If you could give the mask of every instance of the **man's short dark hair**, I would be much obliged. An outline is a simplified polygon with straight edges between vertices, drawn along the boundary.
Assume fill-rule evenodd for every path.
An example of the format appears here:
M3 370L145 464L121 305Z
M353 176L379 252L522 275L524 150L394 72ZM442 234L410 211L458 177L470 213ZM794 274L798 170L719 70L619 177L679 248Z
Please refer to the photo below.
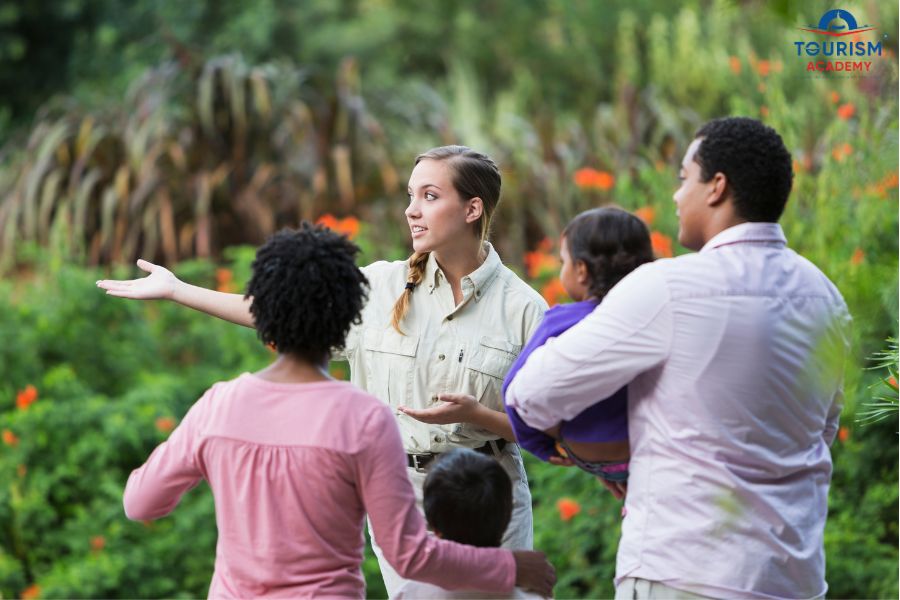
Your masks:
M333 349L343 348L351 324L358 323L366 297L367 280L355 263L358 247L346 238L328 229L304 221L297 230L285 229L275 234L257 251L245 297L252 297L251 311L259 339L274 346L279 353L288 354L317 364L326 360Z
M754 119L742 117L727 117L713 120L701 127L694 137L703 138L693 159L701 166L701 180L708 181L719 171L726 176L738 216L752 222L777 222L782 214L792 187L793 176L791 155L786 148L780 135L773 129Z
M468 449L455 449L441 455L433 464L425 481L423 490L425 515L429 525L445 539L480 547L499 547L512 515L512 486L510 478L501 465L493 458Z

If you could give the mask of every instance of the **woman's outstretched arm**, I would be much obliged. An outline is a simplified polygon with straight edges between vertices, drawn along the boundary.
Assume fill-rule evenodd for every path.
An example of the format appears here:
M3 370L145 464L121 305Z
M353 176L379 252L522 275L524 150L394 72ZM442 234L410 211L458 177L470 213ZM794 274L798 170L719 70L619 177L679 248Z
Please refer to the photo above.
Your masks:
M171 300L182 305L237 324L252 328L254 324L250 309L251 299L246 299L240 294L224 293L188 284L178 279L172 272L165 268L141 259L136 262L139 268L149 273L146 277L130 280L101 280L96 282L98 287L105 290L108 295L125 298L142 300L157 299Z

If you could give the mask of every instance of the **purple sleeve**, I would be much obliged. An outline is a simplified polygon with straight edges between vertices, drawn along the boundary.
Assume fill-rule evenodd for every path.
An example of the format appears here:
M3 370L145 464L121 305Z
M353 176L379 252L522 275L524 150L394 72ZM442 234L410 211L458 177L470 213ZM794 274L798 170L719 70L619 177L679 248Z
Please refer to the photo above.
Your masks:
M508 387L533 351L544 344L547 340L560 334L592 312L596 305L593 301L581 302L553 307L545 313L543 320L512 365L503 383L502 391L504 398ZM554 456L560 456L556 449L556 440L540 430L531 427L522 420L515 408L504 403L517 443L532 454L545 461Z
M560 456L556 449L556 443L555 439L543 432L527 425L519 416L514 407L506 405L505 408L518 444L532 454L544 461L548 461L551 456Z

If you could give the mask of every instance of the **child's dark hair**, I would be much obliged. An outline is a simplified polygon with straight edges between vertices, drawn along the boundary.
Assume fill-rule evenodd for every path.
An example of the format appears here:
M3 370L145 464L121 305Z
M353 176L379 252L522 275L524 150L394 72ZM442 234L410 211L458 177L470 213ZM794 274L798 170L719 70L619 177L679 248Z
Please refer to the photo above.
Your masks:
M297 230L284 229L275 234L257 251L245 297L253 297L250 311L254 319L258 337L264 343L274 345L278 352L295 356L314 363L322 363L333 350L343 347L351 324L358 323L365 300L368 282L354 261L359 248L346 238L328 229L303 221Z
M654 259L649 231L644 222L633 214L616 207L603 207L582 212L570 221L563 232L572 262L583 261L587 267L589 278L588 293L599 302L612 287L637 267Z
M433 464L426 478L423 490L425 515L430 527L440 534L442 538L478 547L499 547L512 515L512 486L510 478L501 465L493 458L468 449L457 448L442 454Z

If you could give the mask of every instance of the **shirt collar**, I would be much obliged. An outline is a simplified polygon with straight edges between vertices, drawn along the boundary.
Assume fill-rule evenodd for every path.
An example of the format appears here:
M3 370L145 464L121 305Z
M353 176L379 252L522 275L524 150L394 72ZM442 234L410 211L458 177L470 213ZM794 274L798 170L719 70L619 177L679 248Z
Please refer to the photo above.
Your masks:
M699 252L707 252L728 245L752 242L757 243L761 242L784 246L788 243L779 223L761 222L745 222L726 229L720 232L712 238L701 248Z
M465 290L467 283L474 288L474 296L476 301L480 300L485 291L498 274L501 263L499 256L490 243L485 242L484 249L487 255L485 260L476 270L462 278L462 285ZM428 283L429 293L447 280L437 263L433 253L431 253L427 261L424 282Z

